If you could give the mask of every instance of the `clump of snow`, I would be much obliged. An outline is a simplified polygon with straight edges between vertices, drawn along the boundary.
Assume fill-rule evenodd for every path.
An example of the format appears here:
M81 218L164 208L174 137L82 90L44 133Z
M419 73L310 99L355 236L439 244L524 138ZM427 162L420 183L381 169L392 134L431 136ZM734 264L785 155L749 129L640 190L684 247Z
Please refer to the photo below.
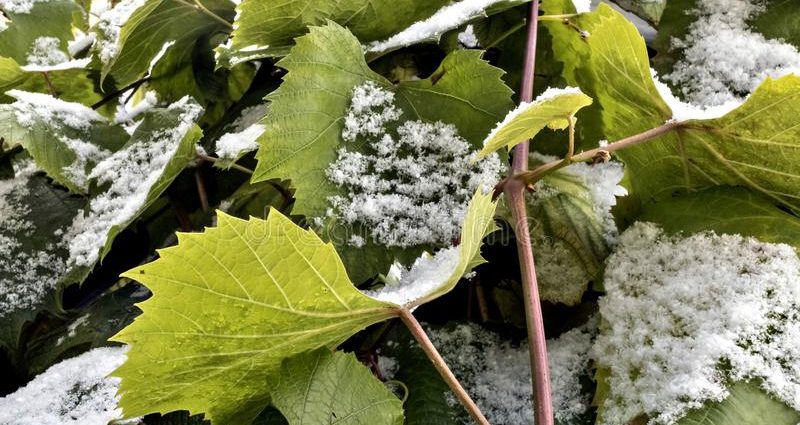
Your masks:
M117 406L119 398L116 394L120 379L106 376L125 362L127 347L97 348L73 358L65 360L51 367L36 377L24 387L0 399L0 423L8 425L107 425L109 421L121 418L122 412Z
M490 7L506 0L462 0L443 7L426 19L415 23L398 33L383 41L372 42L365 48L369 52L381 52L395 49L426 41L436 41L446 32L454 29L471 20L485 15L485 10Z
M476 152L471 151L469 143L458 135L455 126L440 122L406 121L400 124L394 136L386 128L387 124L396 122L401 114L394 104L394 94L370 82L354 89L352 104L345 119L342 137L348 144L339 150L337 159L326 171L329 180L341 188L344 195L329 197L331 207L326 214L350 225L363 224L377 244L406 247L424 244L449 245L456 239L470 199L477 189L489 190L496 182L503 166L496 153L472 165ZM359 146L359 151L349 150L350 145Z
M88 189L88 173L87 166L98 163L111 155L110 151L101 148L94 144L77 139L66 137L60 138L76 156L75 161L71 164L63 169L65 175L76 185L84 190Z
M220 159L235 160L245 153L257 150L259 146L257 139L264 133L265 128L260 122L267 112L268 107L268 103L264 103L244 108L240 115L229 127L229 132L220 137L216 143L216 154Z
M752 91L768 76L776 77L800 71L800 52L793 46L778 40L769 40L749 28L747 22L766 9L762 1L738 0L705 0L697 3L695 8L688 12L698 18L691 24L685 37L681 39L673 38L671 42L673 49L683 49L684 56L674 64L673 71L662 78L680 88L685 99L700 106L714 106L741 99Z
M118 104L115 114L114 123L131 123L140 115L155 107L158 103L157 94L153 91L147 91L142 98L138 102L134 103L132 99L125 103ZM125 99L129 98L133 89L121 94L121 98ZM126 128L129 134L132 134L136 127L135 125Z
M553 87L547 89L531 102L522 102L514 109L508 112L504 119L496 125L483 141L484 145L497 136L498 132L516 119L519 115L536 106L560 96L567 95L582 94L582 91L578 88L574 87L558 88L551 88Z
M147 0L123 0L115 4L113 8L105 10L101 13L96 26L101 33L97 45L99 58L105 64L109 63L117 54L119 50L119 45L118 45L121 28L138 8L144 5Z
M591 11L592 0L572 0L573 5L576 10L576 13L587 13Z
M402 306L425 297L438 289L450 279L457 268L460 260L460 251L458 247L451 247L439 250L434 256L425 253L417 259L411 267L407 269L398 263L393 264L384 286L378 290L364 291L367 295L379 300L393 303Z
M92 32L87 34L80 30L75 28L73 28L74 39L68 42L68 54L72 57L93 45L96 38L96 34Z
M718 105L712 106L699 106L684 102L679 99L674 95L669 87L660 80L655 70L651 69L651 73L657 90L665 102L670 108L672 112L672 120L680 122L695 119L715 119L723 116L740 106L744 101L744 99L732 99Z
M609 258L604 280L607 295L600 300L600 311L605 322L592 353L598 362L610 371L608 382L610 391L603 404L605 424L624 423L645 412L651 419L650 424L673 424L690 409L700 407L706 402L723 400L728 394L726 382L759 378L764 389L796 410L800 410L800 306L800 262L794 249L788 245L766 243L736 235L698 234L686 237L665 235L659 227L650 223L636 223L620 236L618 250Z
M91 266L98 260L100 250L105 244L109 231L116 226L122 226L134 218L145 205L150 190L163 174L166 167L173 157L182 140L193 126L202 109L187 96L171 105L167 109L179 111L180 119L174 128L165 129L151 134L149 138L135 142L114 153L96 165L88 177L97 181L98 185L110 184L107 190L90 201L87 215L78 214L67 233L70 255L68 265Z
M588 189L589 197L593 210L603 227L604 238L609 245L614 245L618 234L618 230L611 211L612 207L616 205L616 198L625 196L629 193L620 183L624 175L624 169L621 163L612 161L593 164L583 162L575 163L559 171L578 178L581 183ZM528 197L528 202L536 203L558 194L557 190L547 184L546 180L541 180L536 183L533 195ZM558 160L557 157L531 152L530 157L532 161L544 163Z
M510 425L528 425L532 423L530 358L526 344L514 345L475 324L459 324L451 329L430 330L429 335L448 365L491 423ZM561 423L572 423L588 411L591 404L591 396L582 391L581 378L588 376L590 350L596 330L596 320L590 320L586 325L569 331L554 339L548 340L548 353L555 417ZM447 400L455 407L459 402L452 396Z
M30 72L42 72L78 68L83 68L90 62L89 58L75 60L71 60L69 55L61 49L59 39L55 37L45 37L35 39L26 57L27 64L21 67L21 69Z
M78 103L66 102L46 94L25 92L18 90L10 90L5 93L17 100L12 105L18 125L32 127L38 122L55 123L78 130L87 130L93 122L102 122L106 119L95 111Z
M66 247L59 242L48 244L43 250L33 250L24 247L23 242L36 234L37 228L33 223L25 218L30 212L28 180L36 171L34 163L28 160L14 166L15 178L0 180L0 254L0 318L19 310L35 307L57 286L59 280L66 271Z
M48 0L0 0L0 10L1 10L7 13L16 14L26 14L30 13L36 3L40 3L50 1Z
M458 40L460 44L466 48L476 48L480 47L480 42L476 35L474 31L474 27L471 23L465 27L465 29L457 35Z

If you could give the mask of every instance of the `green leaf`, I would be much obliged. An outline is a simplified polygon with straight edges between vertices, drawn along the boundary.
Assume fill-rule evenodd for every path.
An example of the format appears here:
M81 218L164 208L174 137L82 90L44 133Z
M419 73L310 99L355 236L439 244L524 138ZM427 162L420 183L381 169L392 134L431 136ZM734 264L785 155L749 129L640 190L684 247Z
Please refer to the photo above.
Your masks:
M797 8L790 0L770 0L766 2L764 11L756 16L751 23L751 27L757 32L771 39L779 39L796 47L800 47L800 12Z
M618 0L617 2L620 6L653 24L658 24L665 8L668 3L667 0Z
M45 2L31 2L31 9L26 13L16 13L14 8L7 9L3 12L10 20L7 28L0 32L0 55L14 60L19 64L24 65L28 63L28 57L37 39L41 37L51 37L58 40L58 47L66 55L68 42L73 39L72 30L73 23L80 28L84 26L76 17L82 17L83 9L76 2L69 0L53 0Z
M340 352L331 353L329 349L323 348L302 354L284 360L277 378L275 388L271 391L272 402L284 415L290 425L335 423L345 425L402 425L404 419L401 401L373 376L372 372L358 361L352 353L347 354Z
M167 43L174 43L167 49L181 54L190 53L199 39L207 38L216 33L230 31L230 26L234 13L234 4L227 0L203 0L202 8L188 1L158 0L149 0L134 12L121 28L118 44L119 51L112 59L103 65L102 78L111 75L119 86L127 85L147 73L152 61Z
M776 400L766 393L753 382L737 382L729 387L730 394L722 402L709 403L705 407L692 411L675 425L760 425L764 424L777 425L795 425L800 419L800 414L789 407L784 403Z
M368 67L358 40L344 28L334 23L322 27L312 27L309 34L300 38L290 54L277 64L288 70L282 85L266 98L272 102L264 121L265 130L259 140L262 147L255 156L259 161L253 177L253 182L272 178L291 179L296 195L293 213L321 219L330 207L328 197L347 194L328 180L326 170L337 158L337 152L343 142L341 135L353 88L371 81L379 87L395 91L397 106L402 110L404 119L447 122L455 125L462 137L477 147L490 128L511 108L510 91L500 80L502 72L481 60L479 51L458 51L447 56L433 75L425 80L406 82L395 87ZM369 241L360 249L346 244L352 232L335 223L326 223L323 237L336 242L352 280L359 282L386 271L394 258L413 259L419 255L421 248L406 252L391 252Z
M113 374L122 378L120 404L127 418L153 412L188 410L193 414L203 412L214 423L250 423L264 407L275 384L267 378L278 370L283 359L312 349L335 346L366 326L395 316L394 307L363 295L351 283L332 245L325 243L312 232L301 228L273 209L266 219L241 220L219 213L219 225L201 234L192 233L180 234L178 246L160 250L160 259L124 274L145 284L153 293L153 297L139 305L144 314L114 338L131 346L127 362ZM197 308L198 300L203 300L203 310Z
M100 114L80 104L62 101L47 95L28 93L14 90L6 93L18 100L12 105L0 105L0 137L13 144L17 143L27 150L39 167L57 182L75 193L87 194L89 183L86 179L86 174L103 156L119 149L129 136L121 126L113 126ZM87 153L94 150L98 152L91 154Z
M0 259L0 347L5 347L12 363L23 364L26 360L27 354L20 338L23 326L34 319L40 311L48 310L58 314L62 312L60 296L55 296L62 286L64 277L67 271L68 247L61 237L53 236L63 234L86 203L85 199L71 195L64 189L52 186L46 177L36 173L30 159L17 164L15 178L0 180L0 202L3 206L0 216L0 238L3 248L3 255Z
M645 204L638 221L648 221L658 223L667 233L676 233L683 232L688 234L711 230L719 234L737 234L754 237L760 240L773 243L785 243L800 248L800 218L786 212L776 206L774 200L742 187L716 187L697 192L679 195L656 202Z
M486 138L483 143L483 149L477 154L479 159L505 146L509 149L526 140L532 138L546 126L553 129L563 129L569 126L569 122L580 109L591 104L593 100L578 90L557 93L553 96L544 95L533 102L521 104L518 108L508 113L506 117Z
M283 56L287 54L294 43L295 38L306 33L311 26L324 25L327 19L347 26L358 39L366 42L385 38L421 19L431 15L440 7L448 4L449 0L436 0L425 2L410 0L374 0L367 4L354 0L341 1L325 0L306 0L287 2L265 2L257 0L244 0L239 6L230 48L218 50L222 57L221 64L233 64L246 60L269 56Z

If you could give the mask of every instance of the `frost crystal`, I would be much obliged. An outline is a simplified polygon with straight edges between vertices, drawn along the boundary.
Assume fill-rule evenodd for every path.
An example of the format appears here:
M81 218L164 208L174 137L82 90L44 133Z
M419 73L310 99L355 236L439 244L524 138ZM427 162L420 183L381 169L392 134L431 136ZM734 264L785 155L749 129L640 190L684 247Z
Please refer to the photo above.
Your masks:
M109 232L113 227L123 225L133 218L144 205L151 188L159 179L178 148L181 141L192 127L203 108L193 103L186 97L168 107L181 112L180 123L174 128L163 130L150 135L149 139L136 142L116 152L96 165L88 177L97 180L98 185L111 184L106 191L92 199L86 216L79 214L66 234L70 243L70 255L68 265L91 266L98 260L100 249L104 246Z
M97 24L97 28L101 33L97 44L99 57L104 64L108 63L117 55L119 48L118 44L121 28L138 8L144 5L147 0L122 0L112 8L104 11L100 16Z
M396 129L396 136L389 133L386 126L398 120L401 112L394 106L394 94L370 82L355 88L350 108L346 117L342 136L345 141L362 147L360 151L348 150L349 144L338 151L338 159L327 169L327 178L348 195L329 197L331 207L327 213L350 225L363 224L376 242L388 246L406 247L424 244L450 245L458 235L468 202L478 187L487 190L497 181L502 165L497 155L490 156L476 164L470 163L475 154L467 141L458 136L455 126L441 122L405 121Z
M672 48L683 49L684 57L675 63L672 73L662 76L665 80L679 86L688 102L702 106L717 106L733 100L739 100L751 92L768 76L777 77L800 70L800 52L792 45L776 40L769 40L749 28L747 22L764 10L763 1L735 0L705 0L696 3L696 8L689 12L698 18L690 25L687 35L682 39L672 39Z
M424 41L436 41L447 31L454 29L475 18L485 15L485 9L506 0L461 0L441 8L426 20L417 22L400 32L383 41L370 43L367 47L368 52L381 52L395 49Z
M66 250L64 244L50 244L42 250L26 249L23 245L24 241L34 236L37 231L36 225L25 218L30 212L27 198L29 194L28 181L36 169L32 161L27 161L15 167L15 178L0 181L0 318L21 309L29 309L37 306L56 285L66 270Z
M127 347L107 347L94 349L79 356L58 363L36 377L24 387L0 399L0 423L7 425L105 425L110 421L121 418L122 412L117 407L119 378L105 377L126 360Z
M503 340L497 335L474 324L460 324L450 330L429 330L430 337L450 367L491 423L510 425L529 425L533 416L531 401L531 380L528 349L525 344L517 346ZM590 408L591 396L582 393L580 379L588 374L589 353L596 330L596 320L591 320L585 325L567 332L547 342L555 417L561 423L573 423ZM448 400L454 407L459 403L453 398Z
M610 392L603 405L605 424L624 423L645 412L653 424L673 424L690 409L699 407L710 400L719 401L727 396L726 382L760 378L763 388L795 409L800 410L800 316L800 260L792 247L781 244L762 243L755 239L732 235L698 234L687 237L667 237L658 226L650 223L637 223L620 236L618 250L609 258L604 280L607 295L600 300L600 311L606 323L593 350L597 362L611 371L608 380Z

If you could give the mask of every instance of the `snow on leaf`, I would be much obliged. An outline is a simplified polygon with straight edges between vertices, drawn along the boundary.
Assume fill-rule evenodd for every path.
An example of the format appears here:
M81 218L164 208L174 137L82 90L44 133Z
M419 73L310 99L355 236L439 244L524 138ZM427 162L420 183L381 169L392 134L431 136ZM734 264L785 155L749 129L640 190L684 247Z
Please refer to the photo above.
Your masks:
M513 344L494 333L486 330L476 324L461 323L452 327L428 330L431 339L457 377L491 423L507 425L529 425L533 416L533 408L531 402L531 382L529 352L526 344ZM569 424L584 423L584 417L591 407L591 396L582 390L581 380L586 379L589 372L589 354L597 329L597 319L592 317L586 324L547 341L547 347L556 424ZM457 409L458 401L453 397L448 397L448 402Z
M69 264L89 267L93 265L107 253L115 236L131 222L165 190L168 185L195 155L195 144L202 134L194 122L202 112L202 108L187 97L167 108L150 110L124 146L99 162L87 177L108 188L91 199L86 215L77 215L65 236L70 242Z
M524 3L527 0L460 0L447 5L438 10L432 15L423 20L416 22L386 39L369 43L366 47L366 51L373 53L380 53L427 41L437 41L446 32L454 29L476 18L487 16L487 8L509 7Z
M750 28L750 23L769 10L780 8L780 2L771 2L744 0L711 0L692 2L680 1L668 2L665 14L667 29L658 39L659 56L656 61L663 79L674 86L681 95L691 103L705 107L740 101L762 83L767 77L776 78L792 73L800 72L800 52L796 47L780 39L770 39Z
M265 220L255 218L245 221L218 212L219 225L202 233L180 233L178 245L160 251L160 259L128 272L124 275L140 281L153 292L153 297L139 305L144 314L114 338L130 345L129 360L112 375L122 377L120 405L127 417L177 410L203 413L215 424L250 423L264 406L275 383L269 376L278 371L282 360L308 350L335 346L366 326L395 316L392 305L369 298L354 287L332 245L325 243L312 232L301 228L273 209ZM197 309L197 300L204 300L202 310Z
M127 348L123 347L107 347L94 349L78 356L63 361L54 365L36 377L24 387L0 399L0 423L11 425L106 425L109 421L120 418L121 412L117 407L118 396L116 395L119 379L106 377L109 373L125 361Z
M582 108L591 104L593 100L576 88L569 87L564 89L550 88L537 97L533 102L523 102L516 108L508 113L504 119L495 127L483 141L483 147L476 158L481 158L503 147L510 149L522 142L533 137L544 128L563 129L569 125L569 120Z
M39 37L34 42L27 56L27 63L21 67L22 70L30 72L44 72L61 70L75 68L83 68L90 62L89 58L84 59L72 60L68 54L60 48L61 41L55 37Z
M124 143L126 136L122 129L111 126L104 117L89 108L77 103L67 102L54 98L49 95L11 90L5 93L17 100L13 104L0 106L0 114L3 118L0 124L0 136L12 143L19 143L26 149L41 168L56 181L76 193L86 193L88 189L88 170Z
M419 306L452 290L463 275L484 261L480 256L481 243L484 236L496 230L494 219L496 203L491 201L491 194L483 194L479 189L473 197L465 216L461 229L460 246L445 248L432 255L426 254L416 260L408 270L400 270L401 265L394 266L399 273L394 279L387 281L385 286L377 290L365 292L370 296L379 300L407 307Z
M359 40L372 41L388 37L419 20L431 15L439 8L447 4L448 0L437 0L422 2L411 0L372 0L366 8L362 2L351 0L344 1L324 0L306 0L278 3L267 3L257 0L245 0L238 6L232 37L224 47L218 49L220 65L227 66L245 60L286 55L294 43L295 38L306 33L311 26L324 25L328 20L347 26Z
M727 382L757 379L763 389L796 410L800 409L800 375L794 366L800 359L800 277L800 262L794 249L788 245L764 243L752 238L704 233L687 236L665 236L660 228L650 223L636 223L621 236L618 248L609 259L604 279L607 295L600 300L600 312L605 322L594 348L594 355L600 366L610 371L608 378L609 392L601 402L602 416L601 424L625 423L643 413L649 416L652 424L673 424L691 409L702 407L708 401L721 401L729 395Z
M327 423L334 417L337 424L348 425L355 425L367 423L377 425L403 425L402 402L393 394L374 376L370 370L360 363L352 353L332 352L325 347L314 351L301 354L284 360L270 396L272 403L284 415L290 425L313 424Z
M72 40L73 16L83 13L81 8L76 2L69 0L50 0L46 1L28 0L4 0L0 5L0 9L4 10L9 19L4 30L0 32L0 51L4 57L13 59L18 64L23 65L27 64L31 66L30 70L47 70L50 65L63 64L59 69L80 64L81 62L70 62L71 57L67 53L68 42Z

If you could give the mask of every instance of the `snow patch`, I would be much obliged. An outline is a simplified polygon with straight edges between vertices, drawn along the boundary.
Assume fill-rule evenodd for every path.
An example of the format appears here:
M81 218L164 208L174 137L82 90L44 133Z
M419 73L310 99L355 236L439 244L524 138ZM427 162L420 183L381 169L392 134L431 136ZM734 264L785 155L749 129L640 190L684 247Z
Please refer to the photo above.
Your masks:
M98 19L97 27L101 34L97 44L99 58L104 64L108 64L117 54L119 50L119 45L118 45L121 28L138 8L145 4L147 0L123 0L115 4L113 8L103 11Z
M401 114L394 104L394 94L371 81L355 88L342 133L343 141L362 146L359 151L350 151L348 144L338 150L338 159L325 171L329 180L347 194L328 197L331 207L325 214L349 225L363 225L375 242L387 246L407 247L424 244L449 246L458 235L469 201L477 189L490 190L498 179L503 166L496 153L472 165L472 160L476 154L468 142L459 136L454 125L439 122L406 121L397 126L396 135L390 134L385 127L390 123L395 124Z
M473 19L486 15L484 10L496 4L501 3L507 0L461 0L441 8L426 20L416 22L407 28L383 41L370 42L366 47L367 52L382 52L399 48L425 41L436 41L446 32L454 29Z
M363 291L368 295L378 300L392 303L403 306L432 294L450 279L457 268L460 260L460 249L456 247L450 247L438 251L435 255L425 253L416 260L410 268L406 269L398 263L393 264L389 274L390 278L386 279L386 285L377 290Z
M120 379L106 376L125 362L127 347L107 347L94 349L78 356L53 365L22 388L0 399L0 423L7 425L107 425L109 421L122 418L122 411L117 406L119 398L116 394Z
M36 3L42 3L50 1L48 0L0 0L0 9L7 13L14 14L26 14L30 13Z
M699 407L707 402L723 400L728 394L726 382L760 378L764 389L796 410L800 410L800 293L800 262L794 249L788 245L766 243L736 235L698 234L686 237L665 235L659 227L651 223L636 223L619 237L618 249L608 260L604 280L607 295L600 300L600 311L605 324L593 350L594 356L601 366L610 369L608 381L610 392L603 405L605 424L624 423L644 412L651 418L651 424L673 424L690 409Z
M651 73L657 90L662 98L672 111L672 120L679 122L696 119L712 119L719 118L739 107L747 99L731 99L719 105L706 107L689 104L682 101L675 96L667 85L661 82L655 70L651 69Z
M683 49L683 58L676 62L671 73L663 76L665 80L680 88L685 99L691 103L704 107L722 105L732 101L738 101L751 92L767 77L776 78L787 74L800 72L800 52L793 46L778 40L769 40L749 28L747 22L765 10L763 2L743 0L706 0L697 2L696 8L687 12L698 18L689 26L687 35L683 39L672 38L672 49Z

